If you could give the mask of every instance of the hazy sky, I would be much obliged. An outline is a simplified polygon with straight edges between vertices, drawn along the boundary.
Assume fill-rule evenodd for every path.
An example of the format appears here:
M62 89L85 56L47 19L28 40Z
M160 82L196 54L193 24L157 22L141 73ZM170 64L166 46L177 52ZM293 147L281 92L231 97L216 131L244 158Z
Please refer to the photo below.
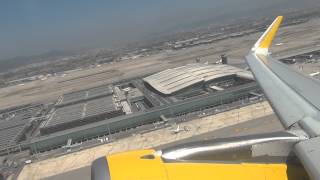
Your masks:
M70 50L83 48L106 47L112 47L112 45L119 45L145 37L151 36L150 34L162 32L199 21L213 20L225 15L237 17L242 14L250 14L251 10L262 11L269 7L274 7L279 4L285 7L292 6L287 2L295 2L296 5L305 4L306 0L214 0L0 0L0 59L18 56L36 54L52 50ZM319 0L307 0L307 2L315 3Z

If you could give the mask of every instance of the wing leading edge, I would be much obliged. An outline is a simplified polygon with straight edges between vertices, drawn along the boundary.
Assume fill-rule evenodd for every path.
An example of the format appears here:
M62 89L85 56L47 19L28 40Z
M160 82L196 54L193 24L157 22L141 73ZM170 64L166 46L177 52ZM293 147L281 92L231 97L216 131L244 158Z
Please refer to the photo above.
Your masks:
M275 112L284 126L288 129L295 127L300 128L311 138L299 143L295 146L295 150L308 172L312 179L320 179L320 105L320 96L318 95L320 91L320 82L312 78L306 76L301 73L294 70L282 63L272 58L269 52L269 48L283 19L283 16L278 16L266 31L259 39L246 57L247 63L264 92Z

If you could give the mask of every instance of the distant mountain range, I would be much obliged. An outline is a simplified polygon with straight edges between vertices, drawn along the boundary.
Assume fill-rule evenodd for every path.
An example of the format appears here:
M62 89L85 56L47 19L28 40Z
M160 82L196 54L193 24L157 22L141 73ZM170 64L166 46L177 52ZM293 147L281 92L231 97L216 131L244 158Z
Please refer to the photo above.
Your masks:
M279 14L285 14L291 12L307 11L311 7L315 8L320 6L317 2L318 0L277 0L275 1L257 0L253 4L253 0L240 0L236 4L234 0L228 0L218 3L226 4L230 4L228 9L216 9L216 11L211 11L207 10L203 12L197 12L199 17L196 18L190 15L186 17L177 17L170 21L174 21L171 26L167 26L161 30L154 32L147 33L145 37L127 44L122 46L130 46L132 48L136 47L141 44L146 45L159 42L167 37L172 37L176 36L176 33L186 32L196 30L199 28L205 28L211 26L220 26L228 24L237 23L241 21L250 21L254 19L258 19L265 17L275 16ZM38 55L16 57L14 58L0 60L0 73L4 72L10 69L17 68L32 64L58 60L64 57L90 53L96 54L96 52L91 50L86 49L86 50L73 51L65 50L52 50L42 54ZM239 7L234 7L241 2L243 2L243 6ZM153 27L154 30L157 27Z
M39 55L25 56L17 57L8 59L0 60L0 73L6 71L6 70L20 67L31 64L44 62L45 61L53 61L58 60L61 58L72 55L75 53L70 51L57 50L53 50Z

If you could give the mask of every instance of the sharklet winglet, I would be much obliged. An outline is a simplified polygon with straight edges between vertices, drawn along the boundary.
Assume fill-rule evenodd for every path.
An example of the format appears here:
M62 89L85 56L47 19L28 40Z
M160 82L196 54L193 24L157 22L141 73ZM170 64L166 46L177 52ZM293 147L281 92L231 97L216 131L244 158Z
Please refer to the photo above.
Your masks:
M283 16L278 16L268 28L255 44L252 49L256 54L261 54L266 55L268 54L268 50L271 45L274 38L280 26L283 19Z

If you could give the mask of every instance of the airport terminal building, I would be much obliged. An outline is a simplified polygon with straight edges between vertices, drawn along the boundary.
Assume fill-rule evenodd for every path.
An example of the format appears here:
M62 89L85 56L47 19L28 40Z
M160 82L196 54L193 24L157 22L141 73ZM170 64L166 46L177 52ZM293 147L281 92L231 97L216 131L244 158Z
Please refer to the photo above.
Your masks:
M71 146L84 140L111 135L116 138L118 133L130 134L130 131L145 125L163 121L167 118L174 119L180 116L221 106L221 105L239 101L245 99L256 97L260 90L251 73L243 69L225 64L213 64L194 63L183 66L164 70L160 72L144 77L113 84L108 84L79 91L68 93L60 96L54 104L47 109L47 113L41 121L39 121L39 126L34 134L35 136L28 140L22 142L22 149L30 149L34 153L67 146Z
M151 86L156 90L165 95L169 95L177 93L191 87L202 86L210 84L210 82L218 82L231 77L236 77L251 80L253 80L253 75L248 71L243 70L239 68L224 64L218 64L214 65L210 64L203 64L198 63L194 64L189 64L185 66L165 70L150 76L144 78L143 80ZM214 90L223 90L223 88L215 86L209 86Z

